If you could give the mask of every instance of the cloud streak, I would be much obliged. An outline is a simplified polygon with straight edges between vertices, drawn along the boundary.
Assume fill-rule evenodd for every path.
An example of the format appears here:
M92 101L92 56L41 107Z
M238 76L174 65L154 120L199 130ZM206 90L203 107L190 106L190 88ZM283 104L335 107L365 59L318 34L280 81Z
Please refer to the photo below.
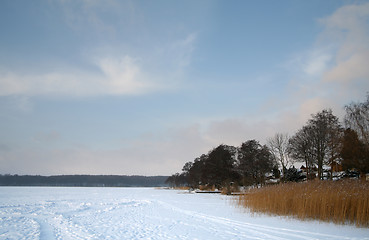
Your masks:
M151 32L150 23L151 12L146 12L139 2L109 0L104 2L92 0L73 1L67 0L61 0L49 3L56 15L61 17L61 35L72 36L73 42L65 41L66 50L69 45L76 51L71 54L65 54L65 48L62 53L55 50L45 53L40 52L40 56L29 56L22 66L13 64L0 66L0 96L22 95L27 96L47 96L51 95L66 96L73 96L138 95L176 88L179 82L186 74L186 68L191 65L197 34L188 30L168 36L163 36L162 33L175 29L177 25L169 25L163 24L157 27L159 31ZM54 38L37 39L50 45L54 44ZM39 63L39 58L47 60L47 64ZM71 66L70 62L76 63Z
M0 96L9 96L16 95L35 96L39 95L48 96L78 96L76 97L103 95L135 95L144 94L165 89L173 84L160 80L162 76L169 73L163 73L151 74L144 71L138 60L127 55L122 57L106 57L97 59L94 63L95 67L95 71L85 71L78 69L69 69L62 71L56 71L37 74L22 74L4 71L0 72Z

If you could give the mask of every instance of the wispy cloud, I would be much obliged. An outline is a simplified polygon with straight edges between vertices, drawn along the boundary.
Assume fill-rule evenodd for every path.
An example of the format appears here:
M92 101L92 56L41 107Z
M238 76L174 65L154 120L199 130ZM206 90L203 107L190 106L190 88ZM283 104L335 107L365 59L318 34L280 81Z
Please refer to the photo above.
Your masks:
M329 53L322 51L314 51L310 53L309 53L307 58L305 62L304 61L303 72L310 76L316 76L321 74L325 71L326 71L332 58L332 57Z
M342 109L343 105L351 101L364 96L369 88L369 68L367 67L369 60L369 3L344 6L338 9L331 15L317 21L323 28L322 32L318 35L314 44L310 49L304 51L296 56L292 60L288 62L288 67L293 76L289 86L290 97L290 102L298 107L300 112L305 118L310 116L304 112L309 111L309 114L319 111L323 108L330 107L337 110L337 114L343 114Z
M35 59L30 70L26 61L23 66L10 67L3 65L0 69L0 96L35 96L40 95L77 96L116 95L133 95L144 94L176 88L181 79L186 75L186 68L191 65L197 34L191 29L168 36L162 36L163 32L169 32L177 26L172 24L168 30L166 26L152 27L149 23L151 15L134 2L110 0L106 1L84 0L80 1L61 0L49 3L54 6L53 10L62 16L62 28L66 35L72 32L75 39L74 43L78 50L73 55L55 54L43 57L48 60L47 67ZM27 61L34 61L31 56ZM161 29L157 32L152 29ZM71 66L70 62L76 63Z
M106 93L111 94L133 94L147 91L155 88L154 83L144 79L142 71L135 60L128 56L126 56L120 59L105 58L98 60L97 64L99 68L104 74L103 78L99 80L103 88L101 89L106 89Z
M176 53L174 61L177 63L180 68L183 68L191 64L192 58L192 54L195 48L194 45L197 37L197 33L190 33L183 39L174 42L170 48L170 51L174 51Z
M127 55L122 57L109 57L99 58L94 62L95 66L95 70L90 70L76 69L71 67L68 69L60 71L44 72L37 74L32 73L28 74L22 74L14 72L0 72L0 96L22 95L29 96L42 95L75 96L79 97L84 96L107 95L135 95L148 93L154 91L166 89L171 84L165 84L165 81L160 80L163 74L164 76L168 72L155 73L153 74L144 70L138 60Z
M117 32L114 21L109 22L102 17L104 13L109 12L112 17L117 21L117 16L131 16L128 11L132 10L133 4L130 3L130 1L123 1L109 0L105 1L87 0L76 1L66 0L61 0L53 2L57 7L62 9L63 13L64 19L70 28L74 29L77 33L79 32L92 31L97 34L101 36L115 36ZM124 11L124 13L118 14L119 11ZM127 5L123 7L121 5Z
M334 66L323 74L323 81L334 82L338 82L341 84L346 84L351 82L362 81L364 80L368 82L369 76L369 70L368 66L369 58L369 3L359 5L353 5L345 6L337 10L334 14L327 18L321 20L321 22L325 27L323 37L329 41L334 42L338 45L335 53Z

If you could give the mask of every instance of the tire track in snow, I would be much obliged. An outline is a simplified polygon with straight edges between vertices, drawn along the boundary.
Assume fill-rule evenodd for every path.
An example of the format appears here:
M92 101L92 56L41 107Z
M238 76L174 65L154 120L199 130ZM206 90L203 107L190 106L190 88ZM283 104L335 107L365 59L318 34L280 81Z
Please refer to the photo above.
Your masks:
M46 219L42 219L37 217L33 217L33 221L34 220L38 223L39 227L40 240L48 240L55 239L54 237L53 228L48 223Z
M248 233L254 234L258 235L252 239L264 239L283 240L287 238L290 239L301 239L310 240L323 239L336 240L340 239L345 240L352 240L353 238L334 235L314 232L305 231L282 228L273 227L237 221L226 218L214 216L209 215L187 210L182 209L162 201L158 201L158 203L165 207L177 212L201 219L207 220L213 222L227 226L233 228L237 227L237 235L241 234L245 237L249 238L252 237L247 234Z
M12 206L3 207L0 212L0 217L5 217L7 216L13 218L13 222L19 222L18 218L24 219L28 221L33 221L37 224L35 229L32 231L37 231L38 238L41 240L58 239L97 239L94 235L89 233L85 230L83 226L73 223L71 219L66 218L62 215L54 211L60 206L57 201L50 205L43 202L36 204L28 204ZM21 224L19 227L25 228ZM37 233L33 233L34 236Z
M165 209L173 211L177 216L185 215L190 219L186 219L186 221L191 223L191 231L196 231L197 229L201 229L209 232L209 235L213 235L218 238L225 239L229 239L232 235L231 239L264 239L283 240L287 238L277 237L264 232L248 228L247 231L234 224L228 224L222 219L208 215L200 214L196 212L184 210L174 206L167 203L158 201L158 204L165 208ZM220 226L226 226L226 228L218 227Z

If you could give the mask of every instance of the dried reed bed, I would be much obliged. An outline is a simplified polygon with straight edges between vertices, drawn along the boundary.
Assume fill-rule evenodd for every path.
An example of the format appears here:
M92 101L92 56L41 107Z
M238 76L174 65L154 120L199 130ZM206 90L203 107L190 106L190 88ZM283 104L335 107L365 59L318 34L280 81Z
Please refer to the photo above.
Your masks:
M316 219L326 221L331 221L335 223L343 224L347 223L356 225L362 227L369 227L369 182L356 180L334 181L321 181L317 180L303 183L289 183L269 186L258 189L252 189L245 194L240 196L238 200L238 204L247 207L253 212L258 212L296 217L300 219Z
M180 190L188 190L191 188L187 186L176 186L178 187L174 187L173 189Z

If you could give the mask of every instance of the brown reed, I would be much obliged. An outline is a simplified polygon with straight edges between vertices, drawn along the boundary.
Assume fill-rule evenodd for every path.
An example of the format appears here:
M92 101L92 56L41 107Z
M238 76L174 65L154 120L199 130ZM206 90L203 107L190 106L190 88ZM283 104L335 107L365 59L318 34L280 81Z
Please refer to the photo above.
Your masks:
M263 213L296 217L303 220L310 219L314 219L342 224L347 223L362 227L369 227L369 182L356 180L322 181L317 180L301 183L289 183L267 186L262 188L249 190L246 194L238 196L238 204L248 208L254 213L258 212Z

